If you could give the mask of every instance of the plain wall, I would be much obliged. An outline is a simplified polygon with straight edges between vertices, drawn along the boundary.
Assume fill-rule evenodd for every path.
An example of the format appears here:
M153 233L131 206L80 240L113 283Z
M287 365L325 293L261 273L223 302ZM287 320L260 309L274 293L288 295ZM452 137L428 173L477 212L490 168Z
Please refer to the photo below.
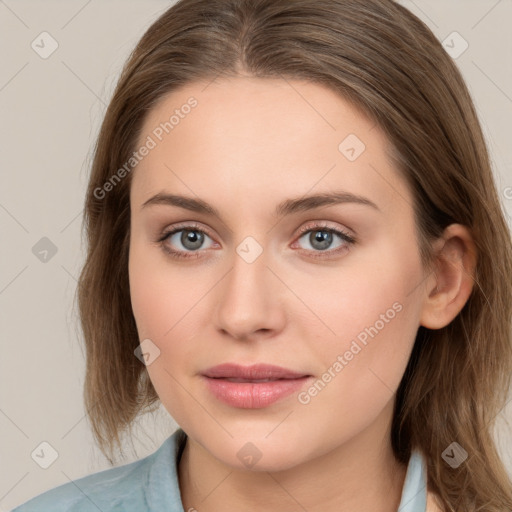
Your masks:
M2 228L0 290L2 356L0 360L0 425L1 439L0 510L8 510L45 490L110 466L94 445L85 417L82 395L85 362L79 338L73 298L85 248L81 239L82 210L93 143L117 78L125 59L145 30L172 2L159 0L65 1L0 1L0 35L2 62L0 69L0 131L1 148L0 223ZM404 5L426 22L441 41L456 30L470 45L456 60L474 98L490 149L498 188L511 223L512 209L512 150L510 124L512 109L512 3L508 0L456 0L402 1ZM162 406L156 419L142 418L135 441L137 453L129 456L124 464L153 452L177 427ZM512 432L503 420L512 418L512 402L500 415L498 447L512 475ZM45 440L58 452L58 458L47 470L37 466L30 454ZM44 60L30 45L45 30L59 43L56 51ZM33 252L50 250L44 263ZM46 50L51 49L49 36L43 36Z

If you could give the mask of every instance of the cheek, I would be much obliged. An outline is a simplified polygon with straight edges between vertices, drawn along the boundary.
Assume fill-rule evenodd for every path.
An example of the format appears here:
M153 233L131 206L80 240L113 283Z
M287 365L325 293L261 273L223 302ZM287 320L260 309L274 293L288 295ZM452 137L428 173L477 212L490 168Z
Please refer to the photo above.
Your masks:
M163 404L174 418L179 420L181 424L186 424L186 406L189 396L184 392L180 371L185 361L194 361L194 344L190 342L197 328L197 314L200 314L199 291L188 284L186 274L176 269L171 272L170 267L156 249L134 245L130 249L129 269L131 302L140 340L149 339L158 347L159 355L147 367L147 372L154 387Z
M192 268L187 268L168 261L166 255L156 248L134 243L130 250L129 269L131 301L140 341L148 338L158 347L159 355L147 368L150 377L159 395L161 391L167 395L172 376L177 376L184 371L184 363L196 370L197 353L202 350L200 334L204 332L211 316L207 310L208 306L207 294L214 284Z
M188 278L188 272L175 264L173 268L166 259L165 254L160 249L153 246L144 247L141 243L133 242L130 248L129 267L129 277L131 302L134 315L140 335L152 339L158 344L165 339L166 334L192 309L200 297L199 290Z
M356 405L359 400L388 399L398 386L408 361L419 324L420 306L417 294L411 293L415 283L421 281L421 263L413 251L407 254L391 245L366 252L351 268L343 267L338 275L333 272L330 280L326 279L317 284L324 286L299 290L308 300L308 304L321 320L315 318L308 330L312 342L311 347L324 369L337 376L325 387L330 387L333 395L343 396ZM379 398L375 394L380 389Z

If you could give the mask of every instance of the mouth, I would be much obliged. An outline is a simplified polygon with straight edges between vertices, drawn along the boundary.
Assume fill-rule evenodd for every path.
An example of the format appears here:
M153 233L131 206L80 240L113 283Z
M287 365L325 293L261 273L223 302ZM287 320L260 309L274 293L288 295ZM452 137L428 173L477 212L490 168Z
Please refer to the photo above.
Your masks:
M230 382L239 383L254 383L271 382L275 382L281 380L297 380L295 379L288 379L284 378L280 379L269 379L271 378L263 379L253 379L231 378L227 378L215 377L215 379L219 379Z
M271 405L300 390L314 376L271 365L257 365L246 367L227 363L209 369L203 373L201 377L209 393L223 403L233 407L245 409L260 409Z
M257 379L253 378L229 377L210 377L206 375L201 376L208 393L219 401L226 405L240 409L262 409L285 399L294 393L298 393L313 377L310 375L303 375L291 378L269 378L271 377Z
M310 377L311 375L274 365L266 364L256 364L249 366L244 366L234 363L225 363L209 368L201 374L210 378L220 378L230 380L234 382L265 382L285 379L290 380L305 377Z

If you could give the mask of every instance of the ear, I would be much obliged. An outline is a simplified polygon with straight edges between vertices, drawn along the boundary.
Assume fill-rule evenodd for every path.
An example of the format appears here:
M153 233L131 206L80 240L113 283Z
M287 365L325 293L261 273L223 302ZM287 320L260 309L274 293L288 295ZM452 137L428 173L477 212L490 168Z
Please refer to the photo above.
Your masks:
M463 308L471 293L474 283L477 254L475 245L469 229L461 224L452 224L446 228L442 236L433 245L436 254L434 271L426 279L425 296L419 324L431 329L439 329L449 324Z

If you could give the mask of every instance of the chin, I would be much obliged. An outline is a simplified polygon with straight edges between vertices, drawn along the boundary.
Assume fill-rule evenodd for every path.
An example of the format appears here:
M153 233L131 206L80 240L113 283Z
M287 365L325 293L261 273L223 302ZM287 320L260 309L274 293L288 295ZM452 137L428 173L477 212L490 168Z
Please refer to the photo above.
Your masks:
M247 441L231 443L229 446L233 448L229 452L217 453L216 456L225 464L236 470L240 470L250 472L275 472L290 469L301 462L296 457L298 450L289 444L288 444L280 450L270 442ZM231 457L234 451L236 456Z

